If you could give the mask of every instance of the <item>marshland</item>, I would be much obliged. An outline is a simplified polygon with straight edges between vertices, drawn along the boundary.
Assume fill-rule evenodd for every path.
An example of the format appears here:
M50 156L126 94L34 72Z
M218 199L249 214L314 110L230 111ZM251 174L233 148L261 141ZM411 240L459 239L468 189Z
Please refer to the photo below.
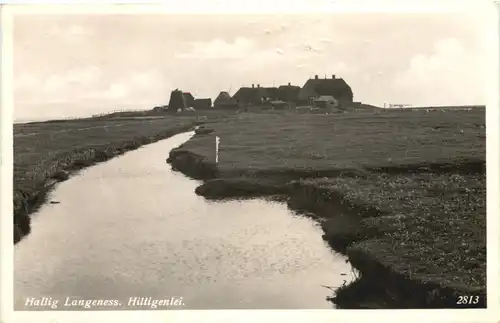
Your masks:
M12 43L13 87L13 119L31 122L14 124L13 228L14 238L14 297L16 310L53 310L46 306L30 306L30 299L77 300L112 299L100 309L153 309L129 302L131 297L180 300L177 309L339 309L486 308L486 135L494 130L486 127L486 87L495 87L485 77L485 47L491 47L489 18L475 10L460 12L331 12L318 5L314 12L284 13L292 5L273 3L281 14L241 12L228 15L212 10L205 14L163 12L155 6L150 13L126 14L122 5L113 14L50 14L50 9L36 14L12 14L12 37L4 38Z
M275 213L294 219L309 219L302 224L311 228L291 228L275 239L295 239L303 235L316 236L325 243L316 241L313 250L328 248L331 252L318 251L328 262L353 266L331 274L335 284L317 284L333 307L342 308L438 308L486 306L486 236L485 109L478 108L469 110L407 110L326 114L283 112L240 112L216 111L166 115L160 118L118 119L114 117L67 121L21 124L14 126L14 202L15 206L14 225L17 241L31 231L67 230L63 239L78 239L69 233L79 229L54 224L52 229L44 228L46 221L71 225L62 215L47 219L53 211L43 210L44 201L53 199L50 192L54 187L57 196L58 185L71 185L75 173L75 188L51 208L87 204L88 193L77 193L77 179L86 177L84 169L112 158L132 150L144 171L157 168L159 163L195 180L183 187L210 203L270 203L279 207L281 211L263 210L248 215L248 222L277 221ZM191 130L197 126L209 131L200 131L179 145L149 156L139 147ZM107 208L94 206L89 212L104 209L97 217L108 226L124 229L127 218L122 219ZM154 214L157 193L145 193L134 208L144 205L144 212ZM177 226L171 218L167 230L194 230L191 234L203 236L211 229L186 226L181 220ZM223 222L215 210L212 226L216 223L218 232L224 232L236 215L225 213ZM456 305L459 295L478 295L478 304ZM316 264L296 250L295 261L306 267ZM317 300L300 306L321 307L322 292L310 292ZM124 202L117 187L117 193L108 201L119 209ZM167 196L170 188L166 178L154 186ZM215 164L215 137L220 137L219 162ZM15 247L32 249L29 236ZM29 216L41 207L40 215L31 226ZM269 236L289 229L268 227ZM268 303L275 307L289 307L291 303ZM204 226L210 226L211 219L198 219ZM272 260L273 255L263 254L257 258ZM27 266L30 256L26 255L20 266ZM168 220L155 219L156 227ZM92 222L94 216L79 214ZM55 248L63 242L52 241Z

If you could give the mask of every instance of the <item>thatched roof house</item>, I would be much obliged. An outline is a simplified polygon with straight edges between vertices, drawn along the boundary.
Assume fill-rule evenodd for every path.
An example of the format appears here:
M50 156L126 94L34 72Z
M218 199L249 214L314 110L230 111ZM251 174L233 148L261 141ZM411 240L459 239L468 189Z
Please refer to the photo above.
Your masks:
M305 102L309 103L320 96L328 95L332 96L339 101L344 102L353 102L353 93L351 87L341 78L336 78L334 74L331 79L319 79L317 74L314 79L309 79L302 88L299 93L298 98L299 102Z
M257 105L261 103L268 98L268 94L265 88L259 86L255 87L253 83L251 87L242 87L234 94L233 98L237 103L246 105L250 105L252 104Z
M269 100L277 100L279 95L279 92L277 87L266 87L265 89L264 87L265 93L265 97Z
M188 107L192 107L194 103L195 99L193 95L189 92L184 92L183 94L186 104Z
M193 107L197 110L204 110L211 109L212 107L212 100L209 98L205 98L201 99L195 99L193 103Z
M299 93L301 89L299 86L292 86L289 82L288 85L283 85L278 88L278 99L282 101L289 102L297 102Z
M225 91L221 91L215 100L214 99L214 104L221 103L223 103L231 101L232 99L229 93Z
M239 107L238 106L237 102L233 99L231 97L228 92L224 91L220 92L216 99L214 101L214 108L217 109L236 109Z
M168 108L169 111L174 112L178 111L178 109L185 110L187 107L186 101L182 91L177 89L171 92Z

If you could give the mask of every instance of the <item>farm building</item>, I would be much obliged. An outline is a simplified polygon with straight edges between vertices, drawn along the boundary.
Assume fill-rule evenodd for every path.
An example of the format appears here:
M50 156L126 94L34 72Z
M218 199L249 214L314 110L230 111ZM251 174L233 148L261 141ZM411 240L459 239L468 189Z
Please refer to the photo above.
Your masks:
M321 96L333 96L341 105L344 103L352 103L353 99L353 93L351 87L341 78L336 78L334 74L329 80L328 78L322 79L318 78L316 74L314 79L309 79L305 84L300 91L298 95L298 99L300 103L305 104L309 104L313 103L315 99L319 98Z
M195 99L193 95L189 92L184 92L183 94L187 107L192 107L194 103Z
M171 92L170 98L168 106L168 111L171 112L175 112L179 110L179 109L184 110L186 110L187 106L185 98L182 91L177 89Z
M264 95L265 100L269 101L274 100L278 100L279 92L277 87L266 87L264 88L265 92L265 97Z
M209 98L206 98L202 99L195 99L193 103L193 107L197 110L204 110L211 109L212 107L212 100Z
M216 99L214 101L214 109L232 109L236 110L238 107L238 105L236 101L232 99L228 92L224 91L221 91L223 92L220 92Z
M244 105L257 105L261 104L269 98L269 94L265 87L260 87L259 83L256 87L255 87L254 83L251 87L242 87L234 94L233 99L238 103Z
M273 109L285 109L290 107L290 104L287 102L280 100L274 100L269 102L271 105Z
M337 100L332 96L320 96L320 97L314 100L314 105L319 108L322 108L330 110L337 110L337 109L339 105Z
M287 102L293 102L293 103L297 102L299 93L301 89L299 86L292 86L289 82L288 85L283 85L278 88L278 100L284 101Z

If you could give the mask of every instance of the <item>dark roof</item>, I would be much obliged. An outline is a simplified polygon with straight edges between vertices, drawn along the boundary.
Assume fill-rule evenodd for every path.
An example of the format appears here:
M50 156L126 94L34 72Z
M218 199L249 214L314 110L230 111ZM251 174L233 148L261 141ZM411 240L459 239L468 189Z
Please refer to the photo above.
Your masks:
M268 96L267 93L266 89L262 87L242 87L234 94L233 99L241 103L260 103L261 99Z
M282 85L278 87L278 90L289 89L299 89L300 91L300 86L290 85Z
M195 99L193 102L194 107L197 109L210 108L212 107L212 102L211 98L202 98L200 99Z
M299 93L299 100L305 100L310 97L324 95L330 95L338 99L347 99L352 101L353 97L352 89L351 88L344 79L340 78L323 79L316 78L312 79L309 79L302 88Z
M228 92L222 90L214 101L214 105L225 104L231 104L236 103L236 101L232 99Z
M278 99L284 101L289 102L293 102L297 100L299 93L301 89L299 86L285 85L283 85L278 88Z
M175 90L171 92L171 94L168 106L168 110L172 110L175 111L180 108L181 109L186 109L187 107L185 96L183 95L182 91L179 90Z
M185 97L186 98L194 100L194 96L189 92L184 92L183 94Z
M189 92L184 92L183 95L187 105L190 106L193 104L194 100L195 100L193 95Z
M265 89L266 97L271 97L269 98L277 99L278 97L278 88L276 87L266 87L268 88L263 88Z

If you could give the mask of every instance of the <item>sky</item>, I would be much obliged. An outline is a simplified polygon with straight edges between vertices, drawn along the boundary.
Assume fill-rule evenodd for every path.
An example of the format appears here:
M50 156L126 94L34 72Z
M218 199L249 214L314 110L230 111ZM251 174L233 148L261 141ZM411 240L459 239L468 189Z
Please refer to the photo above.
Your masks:
M171 90L178 88L193 93L194 97L215 99L220 91L236 92L239 87L254 84L271 87L289 83L301 86L313 75L342 77L353 88L354 100L380 106L386 104L437 105L473 105L486 103L483 50L484 46L479 36L485 26L477 13L329 13L294 15L195 15L179 14L157 15L16 15L13 20L14 80L14 121L82 117L110 111L148 109L168 103Z

